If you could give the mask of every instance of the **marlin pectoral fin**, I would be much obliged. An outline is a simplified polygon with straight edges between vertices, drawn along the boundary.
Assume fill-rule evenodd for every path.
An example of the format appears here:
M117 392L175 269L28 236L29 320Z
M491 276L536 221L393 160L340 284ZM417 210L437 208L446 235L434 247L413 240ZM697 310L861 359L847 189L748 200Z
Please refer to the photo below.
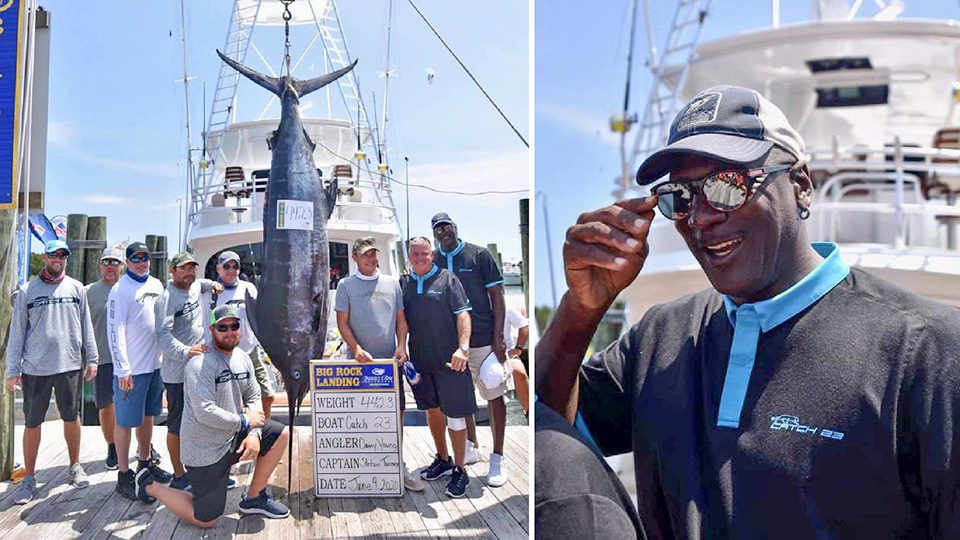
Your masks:
M301 98L308 94L333 82L345 74L352 70L357 63L356 59L351 65L330 73L308 80L294 80L293 84L297 91L299 97Z
M327 208L327 218L329 221L335 206L338 188L338 180L335 176L325 189L325 193Z
M223 61L253 82L259 85L278 96L282 96L283 92L283 88L278 78L267 76L248 68L226 56L218 50L216 52Z
M246 309L247 320L257 340L262 344L262 340L257 325L256 314L257 298L252 296L248 289L243 292L245 296L244 300Z

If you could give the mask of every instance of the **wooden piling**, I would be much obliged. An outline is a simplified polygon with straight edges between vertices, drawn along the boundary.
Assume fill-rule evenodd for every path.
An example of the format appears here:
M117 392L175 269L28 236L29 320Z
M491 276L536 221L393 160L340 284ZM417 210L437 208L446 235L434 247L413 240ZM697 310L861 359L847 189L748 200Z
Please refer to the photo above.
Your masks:
M103 248L88 248L84 250L84 270L82 282L86 284L92 283L100 279L99 263ZM87 225L86 239L91 242L95 241L106 242L106 217L102 216L93 216L88 218Z
M13 470L15 449L14 393L7 388L6 361L5 354L12 311L11 292L16 283L17 250L10 245L10 239L17 235L10 235L15 223L16 210L0 210L0 359L0 405L0 480L5 481L9 479Z
M488 249L491 253L499 268L502 270L503 267L502 258L499 252L495 243L490 243L486 245Z
M87 237L88 217L86 214L69 214L67 220L67 242L71 250L71 256L67 259L66 274L71 277L80 281L83 281L84 263L84 256L85 250L76 246L77 243L85 241Z
M401 273L406 269L406 255L404 243L403 241L397 241L396 244L397 261L398 267L398 272Z

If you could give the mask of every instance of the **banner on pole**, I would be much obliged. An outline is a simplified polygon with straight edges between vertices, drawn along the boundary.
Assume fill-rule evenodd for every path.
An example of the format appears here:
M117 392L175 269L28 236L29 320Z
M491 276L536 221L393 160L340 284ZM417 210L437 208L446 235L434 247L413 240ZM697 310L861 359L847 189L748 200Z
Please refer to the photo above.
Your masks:
M19 169L18 156L21 150L19 140L21 118L23 54L25 33L24 4L22 0L0 0L0 209L17 209L18 181Z

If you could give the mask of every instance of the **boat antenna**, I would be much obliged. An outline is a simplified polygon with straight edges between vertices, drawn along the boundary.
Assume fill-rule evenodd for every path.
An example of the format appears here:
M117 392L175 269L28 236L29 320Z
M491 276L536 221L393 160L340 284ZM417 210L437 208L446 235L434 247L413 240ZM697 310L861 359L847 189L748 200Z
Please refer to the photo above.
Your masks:
M522 142L525 146L529 148L529 144L509 119L470 71L464 64L429 21L417 7L412 0L408 0L409 3L434 34L441 42L484 95Z
M393 16L393 0L389 0L388 5L387 37L386 42L386 58L384 72L384 89L383 112L383 120L380 131L380 143L385 150L386 147L387 133L388 111L387 107L389 98L389 83L391 75L390 67L391 49L391 40ZM378 156L381 172L385 172L387 163L378 148ZM374 113L376 117L376 105L374 102Z
M185 121L187 152L187 186L186 201L192 200L191 186L194 176L194 171L192 159L190 115L189 104L189 89L188 62L185 20L185 13L184 0L180 0L180 19L183 65L184 102L185 104ZM178 233L178 242L180 251L185 249L184 240Z
M282 16L285 28L285 39L284 60L283 73L290 76L291 72L290 68L291 58L290 54L291 44L289 34L290 23L289 23L292 18L292 14L290 10L290 5L296 0L279 0L284 6L284 12Z
M383 165L383 155L380 135L376 125L378 123L377 114L376 109L377 111L375 92L372 92L373 107L374 119L374 136L378 162L381 165Z

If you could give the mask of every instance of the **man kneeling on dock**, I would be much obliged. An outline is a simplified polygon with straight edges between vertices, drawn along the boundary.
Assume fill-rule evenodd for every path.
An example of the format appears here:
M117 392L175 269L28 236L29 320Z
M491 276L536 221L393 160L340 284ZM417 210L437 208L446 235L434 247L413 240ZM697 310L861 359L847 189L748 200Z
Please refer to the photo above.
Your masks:
M268 481L279 462L289 440L289 430L278 422L265 418L261 405L260 392L250 357L237 346L241 338L239 313L233 305L218 306L212 313L210 327L213 347L206 354L192 357L184 368L184 393L185 403L181 425L181 459L186 466L192 488L190 493L168 487L154 481L148 469L141 470L136 476L136 491L138 498L149 504L158 499L181 519L198 527L213 528L218 517L224 513L230 468L237 462L256 458L256 464L248 494L254 494L240 501L239 510L245 514L260 514L270 518L285 518L290 510L265 492Z

